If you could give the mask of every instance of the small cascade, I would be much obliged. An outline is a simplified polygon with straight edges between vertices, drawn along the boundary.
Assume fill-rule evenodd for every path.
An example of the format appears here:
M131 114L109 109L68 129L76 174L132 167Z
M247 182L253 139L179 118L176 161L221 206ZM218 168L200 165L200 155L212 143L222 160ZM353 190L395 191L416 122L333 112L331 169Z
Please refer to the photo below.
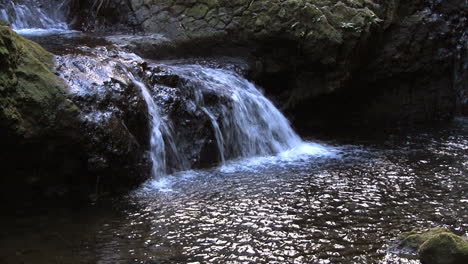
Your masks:
M273 155L298 146L303 143L299 136L292 129L288 121L281 113L252 83L233 72L227 70L207 68L197 65L187 65L183 66L168 66L172 72L186 80L183 90L191 94L194 102L210 119L222 163L227 159L231 159L258 156ZM222 98L220 103L213 105L205 103L205 97L213 97L213 95Z
M164 175L166 172L166 156L165 145L163 137L162 129L164 126L160 117L157 105L155 103L148 89L145 84L135 78L132 73L127 73L132 82L140 89L143 97L147 105L148 111L150 118L151 125L150 140L150 153L152 164L152 175L155 176Z
M173 133L170 128L167 122L160 116L158 107L153 98L147 86L141 81L136 79L132 73L127 72L127 74L130 79L141 91L143 97L147 105L150 118L150 154L152 162L152 175L157 177L168 173L167 162L168 156L176 161L172 162L177 165L177 168L170 168L173 170L181 170L188 169L187 161L183 158L183 154L178 151L176 143L173 137Z
M149 152L152 164L152 175L156 177L167 174L176 170L185 170L190 167L183 155L179 150L173 135L173 130L166 116L162 116L160 109L154 99L154 95L143 79L138 76L140 69L139 65L143 63L143 59L132 53L128 53L118 50L109 50L105 47L93 48L84 47L80 48L81 54L73 54L56 57L60 66L59 73L69 85L70 92L82 101L86 101L90 98L96 98L82 118L89 122L98 124L107 123L112 114L121 111L118 106L129 103L121 102L109 103L107 98L117 97L124 92L118 87L127 87L122 89L131 90L135 88L146 104L150 130L149 146ZM103 108L98 105L109 105ZM172 161L168 167L168 160Z
M199 65L172 65L154 64L146 67L144 60L132 53L100 47L102 48L82 48L79 54L58 57L61 75L66 79L72 92L85 101L89 98L97 98L96 106L90 105L85 119L96 124L108 123L112 115L119 115L119 107L126 104L121 102L109 103L107 98L118 98L126 88L130 93L134 87L147 105L149 128L149 152L152 164L152 173L154 177L199 167L212 166L218 163L224 164L229 160L262 156L269 156L300 148L304 143L291 127L288 121L274 105L249 81L232 71L204 67ZM135 125L131 129L135 131Z
M65 11L68 1L68 0L20 0L16 1L0 1L0 19L4 20L10 23L13 29L19 33L30 34L48 32L57 32L68 31L69 28L66 22Z

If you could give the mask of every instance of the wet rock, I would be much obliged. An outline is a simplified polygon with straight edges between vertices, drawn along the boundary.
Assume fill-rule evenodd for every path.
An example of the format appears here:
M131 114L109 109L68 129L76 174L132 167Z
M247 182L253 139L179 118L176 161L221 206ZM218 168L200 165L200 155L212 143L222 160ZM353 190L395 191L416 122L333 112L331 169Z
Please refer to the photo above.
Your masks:
M209 116L204 112L200 105L196 103L197 96L201 96L210 107L222 107L220 100L222 95L214 94L211 96L205 92L201 94L195 94L192 85L198 85L192 83L187 79L171 71L170 68L161 65L156 67L150 67L147 72L147 77L157 104L161 107L167 121L174 132L178 153L172 153L173 156L182 155L181 159L186 161L185 168L198 168L211 166L220 162L219 155ZM169 167L173 169L180 169L179 158L168 158Z
M96 49L88 48L83 48L81 53L65 55L57 58L57 71L69 86L71 100L77 104L80 110L79 115L84 140L83 144L87 152L85 165L88 171L98 177L99 183L96 188L108 191L121 188L128 189L150 177L149 169L151 165L148 157L149 141L149 123L147 106L138 87L128 79L128 74L124 65L118 59L118 52L101 47Z
M94 66L93 70L97 71L99 66L95 61L76 58L54 57L37 44L16 34L5 23L0 28L0 62L3 66L0 70L0 154L1 185L5 187L0 198L10 200L31 200L37 197L56 196L86 197L90 194L127 190L148 178L150 163L147 158L148 140L148 121L146 105L138 89L124 80L118 80L107 76L103 81L98 78L102 71L91 75L88 66Z
M466 73L466 34L468 5L462 0L438 1L411 0L373 1L260 0L250 1L128 1L119 12L128 12L124 15L118 16L119 24L137 25L145 33L159 34L166 38L165 42L157 41L151 45L134 43L135 51L156 59L177 57L226 55L244 57L250 61L251 69L249 77L255 80L280 102L296 119L296 126L311 130L332 124L340 123L344 126L360 126L368 124L391 125L407 125L435 120L446 120L458 113L466 111L467 78ZM114 0L103 6L101 10L109 10L121 0ZM105 12L96 21L106 21Z

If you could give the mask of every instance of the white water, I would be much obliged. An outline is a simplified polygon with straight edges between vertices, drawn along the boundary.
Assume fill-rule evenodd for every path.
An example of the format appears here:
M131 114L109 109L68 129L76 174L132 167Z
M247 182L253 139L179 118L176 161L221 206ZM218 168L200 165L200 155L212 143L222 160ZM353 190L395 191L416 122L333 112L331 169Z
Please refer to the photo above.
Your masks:
M160 176L166 174L166 154L164 141L162 131L162 120L159 114L159 111L147 87L142 82L138 80L130 73L127 74L131 79L134 84L140 88L143 97L147 105L148 111L150 118L151 127L150 140L150 154L152 162L152 176Z
M104 47L84 50L95 56L67 56L60 59L71 90L79 94L106 93L97 90L112 78L124 83L129 82L139 89L147 105L150 127L150 154L153 178L164 181L164 175L191 170L191 163L196 164L197 153L185 153L185 151L198 150L190 146L200 140L214 143L214 153L209 153L210 157L218 156L222 166L216 169L221 173L246 170L250 171L288 163L307 160L311 157L318 157L334 155L335 151L328 147L315 143L305 142L294 132L288 121L274 105L251 82L231 71L203 67L199 65L156 65L179 77L181 81L173 89L177 90L177 96L186 104L180 106L183 112L184 106L195 114L187 117L189 122L210 122L211 127L207 127L202 123L198 123L205 129L211 130L207 135L197 135L197 130L180 133L180 118L173 119L170 113L173 109L156 99L161 96L157 86L152 87L143 79L133 73L136 65L141 64L145 61L133 53L119 52L110 52ZM94 122L105 122L100 118L94 118L97 114L92 112L89 121ZM107 114L96 111L98 116ZM152 73L148 71L149 77ZM193 138L191 132L195 133Z
M253 171L274 165L279 166L303 161L313 157L336 156L336 149L315 143L302 141L291 127L288 121L281 113L253 84L237 74L226 70L207 68L197 65L167 66L171 71L184 79L184 85L178 88L183 92L192 95L186 99L199 109L210 119L222 166L215 169L221 173L229 173L239 171ZM148 107L151 125L151 158L153 163L151 187L163 191L171 191L170 186L175 179L164 177L170 171L178 171L175 175L183 175L184 180L189 175L203 175L203 171L191 171L186 160L177 148L178 143L171 128L171 120L161 116L160 111L148 87L129 72L126 73L135 85L139 87ZM167 168L168 159L177 159L173 164L179 164L179 168ZM210 99L204 98L214 94L219 98L216 102L207 103Z
M316 158L325 159L341 158L340 148L312 142L305 142L292 149L287 150L276 155L252 157L238 160L231 160L220 166L209 170L192 170L180 171L173 174L157 178L153 178L144 185L141 191L146 192L150 192L154 190L161 192L177 192L173 186L186 183L197 180L202 180L221 175L226 175L240 173L248 173L254 176L258 173L262 173L266 170L277 170L283 168L304 166L312 162L317 162Z
M22 1L9 1L4 6L0 6L0 18L10 23L12 27L17 33L25 35L35 35L72 32L67 25L64 10L68 0L48 0L50 1L42 0L38 1L30 0L24 0Z
M185 89L193 89L194 101L207 115L211 121L216 139L219 153L222 160L257 156L274 155L292 148L300 146L303 142L290 126L289 122L281 113L252 83L233 72L227 70L207 68L197 65L186 65L184 66L170 66L172 71L188 80ZM214 93L221 97L225 97L229 100L224 104L212 106L206 104L202 94Z
M221 166L208 171L194 170L180 171L170 176L154 178L146 185L145 189L154 189L164 192L173 191L172 187L176 182L189 180L195 177L208 177L214 173L233 173L243 171L254 172L268 168L285 166L293 164L306 163L313 157L337 157L338 149L313 142L305 142L294 132L288 121L274 105L250 82L233 72L219 69L206 68L198 65L167 66L172 72L185 78L186 83L182 89L193 95L193 104L200 108L209 118L211 122L220 157L222 162ZM228 101L211 105L205 102L204 94L214 93L221 97L228 97Z

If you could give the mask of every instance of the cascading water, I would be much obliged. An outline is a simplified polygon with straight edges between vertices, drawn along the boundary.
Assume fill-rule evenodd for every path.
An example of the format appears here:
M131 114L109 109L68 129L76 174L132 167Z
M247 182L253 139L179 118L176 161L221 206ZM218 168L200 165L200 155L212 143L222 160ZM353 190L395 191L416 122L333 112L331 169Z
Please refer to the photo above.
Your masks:
M173 73L183 77L186 81L183 88L187 93L191 93L194 103L208 116L213 128L221 161L223 162L227 159L241 158L257 156L273 155L301 145L303 142L291 127L288 121L274 105L250 82L235 73L226 70L207 68L197 65L186 65L184 66L168 66ZM209 97L213 94L224 99L222 104L210 105L205 103L204 93Z
M288 121L280 112L254 85L235 73L225 70L208 68L197 65L173 66L165 66L185 80L185 84L178 88L183 92L192 94L184 99L191 100L195 108L204 114L211 124L211 132L215 142L220 162L224 164L226 160L257 156L264 156L277 154L296 147L303 143L290 126ZM152 174L156 176L179 170L188 169L193 162L187 157L180 150L173 131L174 121L168 116L162 116L154 99L155 94L151 94L144 80L137 78L131 72L126 56L130 55L130 60L142 60L133 54L118 52L121 57L105 58L106 64L103 76L90 77L95 74L92 69L87 70L87 75L75 79L79 84L84 79L100 79L103 83L110 78L114 78L111 68L117 65L124 70L126 76L119 76L128 79L141 90L141 94L147 103L151 126L150 138L151 158L153 165ZM28 0L6 1L0 0L0 14L3 19L9 22L16 31L26 34L41 32L50 32L68 30L64 13L67 0L46 1L42 0ZM214 106L206 102L206 94L222 99Z
M199 166L197 161L204 152L209 152L207 165L213 165L218 161L223 164L228 160L274 155L306 145L293 130L288 121L272 103L251 83L237 74L228 70L208 68L198 65L161 65L155 64L149 67L162 67L181 80L173 89L176 99L169 99L179 101L174 105L165 105L164 99L169 96L156 85L152 86L151 78L158 74L137 65L144 65L143 60L134 54L103 48L86 48L82 52L90 54L59 57L63 73L73 91L77 93L106 93L106 85L112 78L122 83L133 84L140 92L147 106L150 125L150 155L152 163L152 175L155 177ZM88 120L97 123L107 122L94 116L111 116L96 109ZM195 124L195 127L180 125L184 123ZM205 146L214 141L213 148Z
M157 106L154 101L147 87L140 81L135 78L132 73L127 72L128 75L134 84L140 88L143 97L146 102L150 119L151 124L150 141L150 154L152 162L152 175L157 176L162 175L166 173L166 154L164 141L162 131L161 131L164 125L160 116Z
M2 0L0 3L0 19L4 20L10 23L13 29L19 33L24 34L33 34L55 32L61 32L68 31L69 28L66 22L65 11L68 1L69 0L54 0L50 1L40 0L29 0L7 1Z

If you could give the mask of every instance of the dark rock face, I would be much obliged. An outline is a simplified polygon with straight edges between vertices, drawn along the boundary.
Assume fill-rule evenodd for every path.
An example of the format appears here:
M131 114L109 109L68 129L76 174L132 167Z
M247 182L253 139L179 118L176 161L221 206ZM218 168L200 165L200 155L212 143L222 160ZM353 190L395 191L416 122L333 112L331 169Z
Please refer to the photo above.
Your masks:
M467 88L466 63L467 44L466 35L468 5L464 0L434 1L413 0L409 1L350 0L345 1L281 0L229 1L225 0L201 1L122 1L115 0L103 5L102 10L117 10L111 7L120 4L119 12L130 12L120 16L119 24L142 29L145 33L159 33L168 41L159 41L154 45L134 45L143 55L158 58L189 56L235 55L247 57L251 66L250 78L255 80L277 99L296 120L296 124L308 130L343 122L342 125L360 126L364 124L402 125L435 120L445 120L466 109L466 92ZM104 13L95 21L106 20Z
M67 12L68 14L68 21L73 27L88 31L98 31L107 30L111 27L113 31L133 31L139 28L134 17L132 8L127 0L70 0Z
M366 54L360 53L360 64L350 74L348 81L340 90L331 94L312 100L315 112L319 110L332 112L333 121L340 120L345 112L352 113L346 117L355 124L360 125L362 121L390 125L398 124L405 125L436 120L448 120L454 115L460 113L466 106L466 60L466 32L467 20L464 15L468 9L466 4L461 1L443 1L439 3L412 5L401 5L398 10L398 16L390 27L382 33L367 46ZM330 100L338 99L338 103L332 107L326 106L331 104Z

